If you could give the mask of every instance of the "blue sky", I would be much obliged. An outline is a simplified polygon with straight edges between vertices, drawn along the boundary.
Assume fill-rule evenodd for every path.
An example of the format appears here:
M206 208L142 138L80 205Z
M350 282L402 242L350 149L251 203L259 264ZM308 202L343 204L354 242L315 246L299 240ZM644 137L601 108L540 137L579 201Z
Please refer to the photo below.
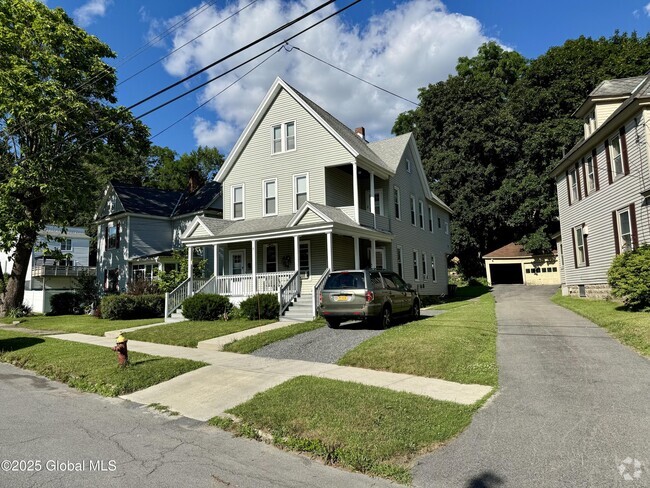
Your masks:
M454 69L458 56L473 56L481 43L492 39L530 58L537 57L551 47L582 34L593 37L610 36L617 30L645 35L650 29L650 0L623 0L615 3L595 0L533 2L508 0L406 0L402 1L364 0L340 17L330 20L292 43L298 47L411 100L417 100L418 87L445 79ZM198 1L136 0L47 0L48 7L63 7L79 24L111 46L119 57L110 63L118 67L118 82L122 81L219 22L224 22L188 46L118 87L119 104L128 106L310 9L321 1L285 2L278 0L259 0L228 21L226 17L253 0L213 1L190 21L131 60L124 62L134 51L189 13L207 5ZM279 52L222 94L217 94L249 69L244 68L175 103L144 118L153 136L202 104L206 105L153 140L154 144L167 146L180 153L192 150L199 144L215 145L226 155L275 77L279 75L351 127L364 126L370 140L387 137L397 114L414 106L346 76L298 52ZM209 75L202 75L184 85L132 111L137 115L207 79ZM293 33L348 3L338 0L335 5L298 25ZM245 59L243 55L208 72L213 76ZM255 54L284 37L277 37L250 52Z

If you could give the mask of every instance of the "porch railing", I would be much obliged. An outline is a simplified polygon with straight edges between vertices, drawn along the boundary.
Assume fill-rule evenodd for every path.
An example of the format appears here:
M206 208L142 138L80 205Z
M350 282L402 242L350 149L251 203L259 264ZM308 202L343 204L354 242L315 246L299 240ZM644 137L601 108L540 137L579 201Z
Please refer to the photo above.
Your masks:
M325 282L329 276L331 272L328 267L321 276L314 286L313 290L312 301L312 311L313 317L317 316L320 300L320 294L324 286Z
M76 266L54 265L37 265L32 268L32 277L53 276L73 276L77 277L86 274L95 274L97 268L86 266Z
M300 270L294 272L287 282L278 289L278 299L280 306L280 316L282 316L292 301L300 294L301 286Z
M214 291L211 292L227 296L249 296L254 294L253 278L253 274L234 275L220 276L216 278ZM289 281L294 273L291 271L267 273L260 273L256 274L257 293L276 293L280 287Z
M182 303L189 295L189 286L190 278L187 278L175 289L171 292L165 293L165 318L169 317Z
M198 287L194 287L194 294L210 294L215 293L215 276L213 275L207 280L201 280L203 284Z

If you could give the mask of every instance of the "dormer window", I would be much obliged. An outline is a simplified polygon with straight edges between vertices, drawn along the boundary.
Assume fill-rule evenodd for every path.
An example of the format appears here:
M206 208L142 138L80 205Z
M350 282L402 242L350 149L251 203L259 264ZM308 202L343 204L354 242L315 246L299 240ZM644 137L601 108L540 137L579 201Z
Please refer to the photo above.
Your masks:
M296 143L295 122L286 122L286 123L275 125L272 129L272 136L273 140L272 149L273 154L296 150Z
M586 137L592 134L596 129L596 119L595 110L591 112L584 118L585 133L585 137Z

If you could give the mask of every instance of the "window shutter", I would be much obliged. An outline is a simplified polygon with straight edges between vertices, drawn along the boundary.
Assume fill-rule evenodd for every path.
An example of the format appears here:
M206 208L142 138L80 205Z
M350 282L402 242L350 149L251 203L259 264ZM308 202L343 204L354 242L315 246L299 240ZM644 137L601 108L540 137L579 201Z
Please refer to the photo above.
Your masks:
M589 265L588 241L588 236L583 234L583 241L585 260L585 266L588 267ZM584 229L584 225L583 223L583 227Z
M581 161L582 165L583 182L584 196L586 197L588 194L587 178L586 169L586 162L584 157Z
M571 230L572 234L573 253L574 257L574 267L577 268L578 268L577 256L577 251L575 235L575 229L573 229Z
M615 250L617 255L620 254L620 245L618 231L617 219L617 215L616 211L613 211L612 214L613 228L614 232L615 246Z
M639 246L638 239L637 225L635 207L634 203L631 203L629 209L631 225L633 249L637 250Z
M571 186L569 180L569 175L568 171L566 172L565 173L565 177L567 184L567 192L568 202L570 206L573 202L571 200Z
M105 251L108 250L108 235L109 233L108 224L107 222L105 229L104 248Z
M626 133L624 125L619 131L621 144L621 148L623 161L624 175L628 175L630 171L629 166L627 149L626 138Z
M592 151L592 157L594 173L595 181L595 188L597 192L600 189L599 184L598 168L597 163L597 156L596 158L597 152L595 148Z
M575 171L576 183L578 195L578 200L582 200L582 193L580 185L580 176L579 165L577 162L575 166Z
M118 221L116 225L116 246L115 246L118 250L120 247L120 222Z
M606 158L607 166L608 183L611 185L613 181L612 177L611 158L609 148L609 143L607 139L604 144Z

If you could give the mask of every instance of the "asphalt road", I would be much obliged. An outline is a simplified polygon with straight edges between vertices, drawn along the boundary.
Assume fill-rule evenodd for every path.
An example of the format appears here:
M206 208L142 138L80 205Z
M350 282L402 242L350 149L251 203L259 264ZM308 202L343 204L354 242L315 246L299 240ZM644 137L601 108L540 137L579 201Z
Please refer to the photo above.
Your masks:
M305 457L283 451L256 441L233 437L228 433L185 418L170 417L120 399L109 399L78 391L7 364L0 364L0 487L165 487L342 487L383 487L394 486L383 480L371 478L322 465Z
M587 320L551 303L548 299L556 288L501 285L494 288L498 326L497 347L500 391L475 417L469 428L445 447L420 459L414 470L414 486L451 488L552 487L650 487L650 361L614 340L602 329Z

